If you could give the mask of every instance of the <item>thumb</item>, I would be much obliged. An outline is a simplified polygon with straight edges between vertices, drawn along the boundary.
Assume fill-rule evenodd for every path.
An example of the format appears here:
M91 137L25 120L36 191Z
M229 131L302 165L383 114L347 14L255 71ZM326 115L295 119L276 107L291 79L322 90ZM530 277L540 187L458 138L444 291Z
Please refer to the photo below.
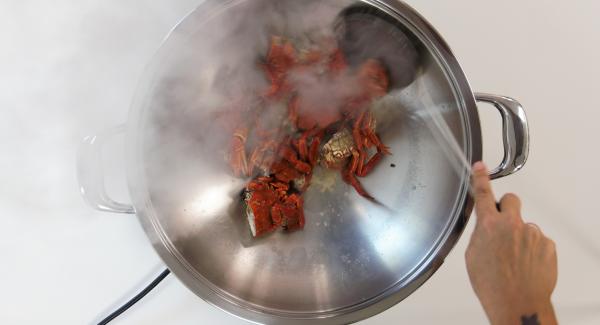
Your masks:
M473 193L475 200L475 209L478 219L492 213L497 213L496 200L491 186L487 168L484 163L480 162L473 165L472 185Z

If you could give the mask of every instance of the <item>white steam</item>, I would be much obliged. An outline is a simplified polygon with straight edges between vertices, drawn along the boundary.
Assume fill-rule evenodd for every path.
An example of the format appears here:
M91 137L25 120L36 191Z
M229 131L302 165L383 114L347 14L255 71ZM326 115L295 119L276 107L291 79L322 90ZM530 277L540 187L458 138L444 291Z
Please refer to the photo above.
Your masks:
M235 125L241 122L239 114L250 109L256 113L263 129L278 129L287 116L286 101L263 101L260 96L269 86L262 64L267 54L272 36L281 36L291 41L299 49L330 44L326 50L331 51L336 44L323 41L335 39L333 26L340 13L351 1L279 1L255 0L228 2L207 8L201 7L193 13L174 31L164 47L152 75L157 78L144 108L148 112L143 137L147 138L144 154L151 195L160 201L154 207L166 209L157 213L172 216L165 223L164 228L176 227L172 233L189 233L198 229L184 229L191 223L213 223L227 215L236 214L226 210L196 209L208 203L199 201L206 189L225 188L230 202L239 202L239 194L245 183L233 177L226 159ZM357 91L356 81L348 74L341 74L335 78L323 78L317 69L309 69L302 72L294 72L290 79L310 110L334 114L344 99ZM218 2L206 2L209 6ZM182 206L186 212L180 214ZM287 136L280 132L279 137Z

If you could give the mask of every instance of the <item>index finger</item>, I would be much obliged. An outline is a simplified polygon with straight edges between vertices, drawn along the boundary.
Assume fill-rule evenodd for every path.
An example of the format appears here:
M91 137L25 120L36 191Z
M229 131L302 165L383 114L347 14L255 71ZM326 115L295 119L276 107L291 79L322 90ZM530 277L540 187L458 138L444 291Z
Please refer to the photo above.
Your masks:
M498 212L496 201L491 185L487 167L481 162L479 162L475 164L474 163L472 171L473 172L472 179L473 194L475 199L475 209L478 219L487 215Z

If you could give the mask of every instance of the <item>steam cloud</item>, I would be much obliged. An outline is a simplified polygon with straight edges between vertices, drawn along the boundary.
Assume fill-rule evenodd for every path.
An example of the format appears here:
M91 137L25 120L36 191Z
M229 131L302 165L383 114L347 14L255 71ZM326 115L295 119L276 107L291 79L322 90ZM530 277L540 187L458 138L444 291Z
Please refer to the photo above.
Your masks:
M144 149L149 168L148 173L155 195L170 206L185 206L193 202L196 207L207 207L204 197L215 197L214 193L207 195L205 190L218 188L227 192L228 201L220 205L225 207L239 199L239 193L244 186L244 182L231 176L231 170L225 159L232 134L232 124L236 124L235 110L244 110L249 105L275 105L280 107L263 107L260 120L267 129L279 128L288 111L283 102L260 102L259 95L269 88L265 73L260 65L265 58L273 35L281 36L292 41L297 48L328 44L325 40L334 40L334 24L341 11L354 1L281 1L256 0L252 1L232 1L192 13L172 34L159 57L154 73L161 78L150 88L156 97L149 99L148 116L145 130L148 140ZM321 111L330 109L333 115L345 97L357 91L356 81L348 74L343 74L333 80L323 80L314 68L292 74L290 79L296 89L307 102L306 107ZM191 208L189 217L200 223L204 217L207 222L224 213L222 209L209 214L204 208ZM163 227L180 227L189 223L174 219ZM223 182L231 185L224 188Z

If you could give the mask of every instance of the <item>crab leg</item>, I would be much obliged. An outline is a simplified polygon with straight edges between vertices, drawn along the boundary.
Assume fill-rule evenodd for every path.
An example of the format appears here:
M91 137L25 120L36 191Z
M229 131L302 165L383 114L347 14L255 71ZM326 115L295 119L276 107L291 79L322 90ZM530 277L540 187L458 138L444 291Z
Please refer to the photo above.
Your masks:
M298 140L298 144L297 145L299 154L301 160L306 161L310 161L309 157L310 153L310 150L314 150L313 148L315 139L319 139L319 144L321 139L324 135L324 130L315 127L316 128L306 131L302 134ZM311 140L311 145L309 149L309 139Z
M391 153L390 148L384 145L381 141L377 134L371 131L370 131L367 136L368 136L371 142L377 147L379 152L383 152L382 153L387 155L391 155Z
M371 148L375 145L370 141L369 137L365 137L364 140L364 147L367 148Z
M363 137L361 133L361 130L362 122L365 116L366 112L362 112L356 120L354 124L353 130L352 132L355 144L356 144L357 148L357 150L362 151L364 144Z
M259 166L263 160L265 152L265 151L260 148L255 148L253 152L250 157L250 161L248 167L248 172L250 175L254 171L255 167Z
M358 172L357 170L357 175L360 177L364 177L368 175L378 164L384 156L384 153L378 151Z
M299 155L301 160L306 161L308 158L309 149L308 148L307 140L310 135L310 131L307 131L302 134L298 141L298 149Z
M321 141L325 131L316 128L309 131L304 132L298 140L297 146L300 158L303 161L307 161L314 167L318 158L318 152ZM309 142L309 138L311 138L310 147L308 144Z
M363 121L362 131L367 139L371 143L378 148L378 151L382 152L387 155L390 155L391 153L390 149L382 143L378 135L375 133L373 125L374 125L374 119L371 112L367 112L365 117Z
M231 144L230 159L230 164L235 176L238 177L243 176L248 177L250 173L248 166L248 163L245 150L246 139L248 131L245 127L236 131L233 136Z
M350 174L355 174L358 169L359 164L360 160L360 154L358 151L354 150L352 152L352 158L348 168L347 171Z
M306 174L310 173L312 170L312 166L304 162L299 160L294 150L288 146L283 146L280 150L280 155L286 160L292 164L299 171Z
M319 136L314 137L311 144L308 156L308 159L310 163L313 167L316 166L317 162L318 162L319 150L322 138L322 135L317 135Z
M348 167L342 174L345 182L353 186L357 193L366 198L372 201L376 200L363 188L361 183L358 180L355 175L356 169L357 171L360 155L355 149L352 153L353 157Z
M375 200L362 186L362 185L355 176L354 174L346 172L344 172L344 179L348 184L352 185L359 195L360 195L366 198L371 201L375 201Z

